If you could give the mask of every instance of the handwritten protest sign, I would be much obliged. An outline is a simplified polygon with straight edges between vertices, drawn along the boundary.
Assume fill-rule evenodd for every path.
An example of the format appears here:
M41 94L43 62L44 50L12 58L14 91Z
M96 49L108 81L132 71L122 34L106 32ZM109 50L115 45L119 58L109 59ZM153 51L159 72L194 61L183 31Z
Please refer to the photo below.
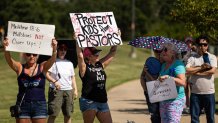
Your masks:
M76 37L77 35L77 40L79 47L90 47L103 46L122 45L122 41L120 35L118 34L118 30L114 15L113 16L113 12L101 12L97 13L70 13L70 15L74 30Z
M176 98L178 94L177 93L175 82L172 78L169 78L165 80L166 81L161 82L157 80L153 81L146 82L149 98L151 103L158 102L170 99L172 99Z
M55 26L53 25L37 24L29 23L17 22L9 21L8 24L8 34L7 34L9 41L9 46L5 49L8 51L13 51L20 52L31 53L47 55L52 55L52 50L51 43L52 39L54 36Z

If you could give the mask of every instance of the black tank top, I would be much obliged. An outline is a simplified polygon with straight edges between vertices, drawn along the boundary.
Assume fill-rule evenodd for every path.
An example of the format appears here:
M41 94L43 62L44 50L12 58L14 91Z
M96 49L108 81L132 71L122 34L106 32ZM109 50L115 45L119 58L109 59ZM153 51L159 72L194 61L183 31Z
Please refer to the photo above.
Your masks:
M17 99L19 102L26 91L26 94L24 98L24 100L29 101L34 101L32 100L40 101L44 101L46 100L44 90L45 92L45 78L44 74L40 71L40 65L38 65L38 70L36 75L32 76L30 76L25 73L24 72L24 65L22 65L22 71L20 75L19 75L17 79L18 81L19 91L17 97ZM27 92L26 89L26 88L28 88Z
M106 74L104 70L103 66L100 62L96 62L95 66L94 66L91 64L86 64L86 71L83 78L79 73L81 79L82 81L82 97L88 99L98 102L104 103L107 102L107 95L105 86L106 82Z

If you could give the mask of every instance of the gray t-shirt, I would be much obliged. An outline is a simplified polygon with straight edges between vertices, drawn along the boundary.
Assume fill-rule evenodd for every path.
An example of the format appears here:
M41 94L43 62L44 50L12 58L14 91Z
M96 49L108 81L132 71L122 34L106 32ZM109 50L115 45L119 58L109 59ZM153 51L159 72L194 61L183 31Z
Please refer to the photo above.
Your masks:
M214 75L205 76L191 75L191 76L189 80L189 81L191 84L191 93L200 94L210 94L215 93L214 80ZM194 67L196 66L200 66L204 63L203 56L199 56L198 54L195 55L190 57L187 62L186 68ZM209 59L211 66L217 68L217 59L215 55L211 54L208 52L207 51Z

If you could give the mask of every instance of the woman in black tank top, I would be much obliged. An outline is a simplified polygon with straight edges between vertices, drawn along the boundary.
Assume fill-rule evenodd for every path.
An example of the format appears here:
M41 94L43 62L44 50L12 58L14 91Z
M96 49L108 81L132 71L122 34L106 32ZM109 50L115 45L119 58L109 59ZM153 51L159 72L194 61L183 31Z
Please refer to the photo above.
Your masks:
M79 75L82 81L82 94L80 100L80 110L82 110L84 123L89 123L94 122L95 117L97 117L100 122L103 123L112 123L112 120L109 108L107 102L107 95L105 87L106 81L106 74L104 70L105 67L111 62L114 57L116 52L117 46L112 46L108 54L102 58L100 60L99 58L99 54L101 50L99 50L93 47L89 47L85 48L83 52L81 48L80 48L77 43L76 49L77 47L77 54L79 70Z

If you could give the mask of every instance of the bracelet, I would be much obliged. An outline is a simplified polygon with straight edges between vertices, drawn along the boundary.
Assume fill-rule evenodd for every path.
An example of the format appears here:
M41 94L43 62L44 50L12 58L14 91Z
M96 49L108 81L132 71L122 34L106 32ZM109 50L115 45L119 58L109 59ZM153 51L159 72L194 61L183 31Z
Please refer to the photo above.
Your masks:
M57 53L57 50L53 51L53 54L52 55Z
M56 80L52 83L54 84L59 81L57 80Z

